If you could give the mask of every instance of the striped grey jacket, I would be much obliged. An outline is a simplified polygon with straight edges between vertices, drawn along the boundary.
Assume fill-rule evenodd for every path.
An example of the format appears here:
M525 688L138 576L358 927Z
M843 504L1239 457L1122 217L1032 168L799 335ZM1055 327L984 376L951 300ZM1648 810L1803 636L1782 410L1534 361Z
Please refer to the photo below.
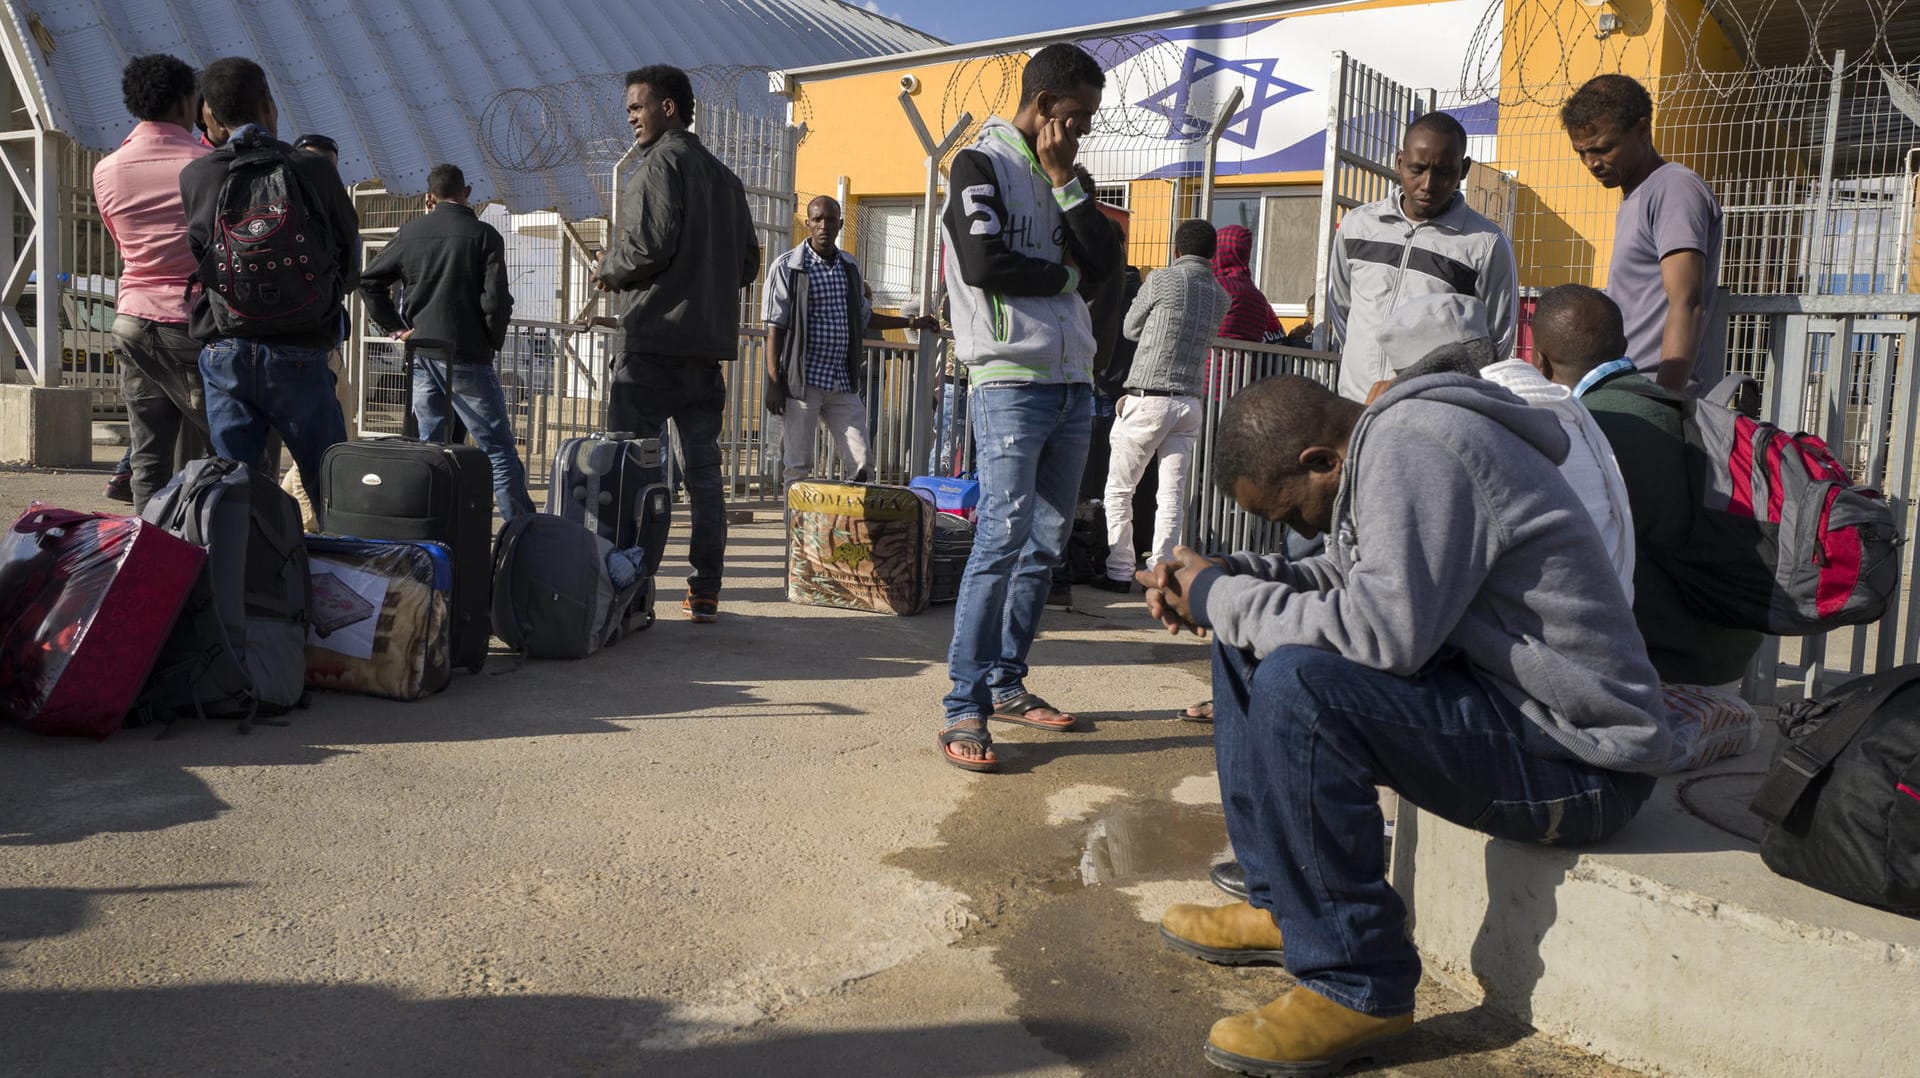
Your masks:
M1150 273L1126 315L1123 331L1128 339L1140 342L1125 384L1127 388L1162 391L1191 396L1201 395L1210 342L1226 313L1231 297L1214 278L1208 259L1187 254L1166 268Z
M1327 313L1333 348L1341 352L1339 393L1350 400L1363 401L1376 381L1393 379L1396 370L1423 357L1384 355L1377 334L1399 304L1419 294L1448 293L1477 297L1485 305L1496 361L1511 357L1517 334L1518 292L1513 252L1507 237L1498 225L1471 209L1458 193L1445 211L1429 221L1413 222L1401 210L1398 188L1389 197L1348 212L1340 222L1328 284Z

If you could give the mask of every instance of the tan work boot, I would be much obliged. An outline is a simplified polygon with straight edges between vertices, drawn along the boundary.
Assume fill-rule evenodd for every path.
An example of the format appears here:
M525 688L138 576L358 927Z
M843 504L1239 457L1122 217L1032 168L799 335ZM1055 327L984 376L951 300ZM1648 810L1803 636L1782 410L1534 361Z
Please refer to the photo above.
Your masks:
M1229 965L1277 964L1283 960L1283 938L1269 913L1244 901L1218 907L1179 903L1168 908L1161 922L1161 935L1171 946L1216 964Z
M1212 1027L1205 1050L1208 1061L1219 1067L1260 1078L1311 1078L1337 1074L1350 1063L1371 1056L1386 1041L1407 1031L1413 1024L1412 1014L1383 1018L1363 1014L1332 1001L1304 987L1296 987L1263 1008L1219 1020Z

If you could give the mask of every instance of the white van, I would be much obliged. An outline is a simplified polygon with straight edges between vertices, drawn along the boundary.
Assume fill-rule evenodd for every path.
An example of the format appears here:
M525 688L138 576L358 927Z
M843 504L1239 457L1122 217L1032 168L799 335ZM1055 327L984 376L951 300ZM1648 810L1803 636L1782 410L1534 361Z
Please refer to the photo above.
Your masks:
M117 414L124 412L117 359L111 329L115 314L116 280L92 274L68 281L61 290L60 313L62 385L92 389L94 413ZM30 336L37 341L37 283L31 275L16 308ZM16 370L25 370L26 362L16 356Z

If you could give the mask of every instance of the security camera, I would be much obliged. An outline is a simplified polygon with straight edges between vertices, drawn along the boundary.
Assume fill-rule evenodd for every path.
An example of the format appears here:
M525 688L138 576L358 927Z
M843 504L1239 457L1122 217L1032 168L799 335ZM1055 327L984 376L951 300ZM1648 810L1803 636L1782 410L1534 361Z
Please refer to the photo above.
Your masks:
M921 87L920 81L914 74L905 74L900 77L899 84L903 92L910 94L917 94Z

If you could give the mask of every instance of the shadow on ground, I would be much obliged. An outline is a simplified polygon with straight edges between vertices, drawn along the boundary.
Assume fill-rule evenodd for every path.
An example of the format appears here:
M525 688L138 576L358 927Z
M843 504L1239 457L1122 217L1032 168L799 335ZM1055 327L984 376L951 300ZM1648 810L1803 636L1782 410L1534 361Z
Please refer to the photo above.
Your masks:
M475 1075L671 1075L679 1077L911 1075L927 1078L986 1078L1025 1071L1035 1062L1030 1045L1015 1022L999 1022L748 1035L678 1051L650 1051L642 1045L663 1031L667 1008L657 1000L531 995L419 1000L375 986L225 983L164 988L85 991L0 992L0 1006L9 1015L8 1062L10 1073L41 1075L124 1074L227 1076L352 1074L463 1078ZM1100 1040L1106 1031L1090 1026L1057 1033ZM101 1031L100 1036L74 1036L77 1028Z

